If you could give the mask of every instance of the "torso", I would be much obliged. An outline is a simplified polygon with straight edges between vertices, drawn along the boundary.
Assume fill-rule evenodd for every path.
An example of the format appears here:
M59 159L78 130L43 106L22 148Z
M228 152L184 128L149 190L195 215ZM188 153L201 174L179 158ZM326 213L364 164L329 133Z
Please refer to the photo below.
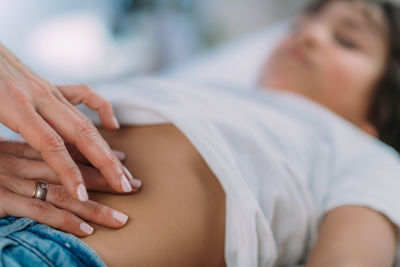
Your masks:
M132 174L143 181L143 187L138 194L123 196L101 193L90 193L90 199L97 201L128 214L130 219L125 227L116 230L94 225L95 235L81 239L95 249L107 264L117 266L139 264L145 266L186 266L224 266L225 203L225 194L217 179L193 146L181 132L171 124L136 127L123 128L117 132L100 131L112 148L124 151L128 155L125 164Z

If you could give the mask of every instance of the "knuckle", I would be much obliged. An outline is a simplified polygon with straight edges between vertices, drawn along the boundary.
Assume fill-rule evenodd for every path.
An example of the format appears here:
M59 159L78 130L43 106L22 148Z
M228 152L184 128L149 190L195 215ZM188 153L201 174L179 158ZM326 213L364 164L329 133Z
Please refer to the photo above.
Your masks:
M59 137L58 136L49 134L50 135L45 135L42 139L42 144L48 151L53 152L64 152L66 148L65 147L64 141Z
M90 202L89 205L89 217L90 215L91 219L98 218L105 214L103 207L99 204L95 202Z
M54 187L53 185L54 200L56 203L63 204L68 203L70 202L72 198L68 192L65 187L57 185L55 185Z
M54 86L45 80L36 78L37 77L33 77L30 82L30 86L32 94L34 98L34 101L37 106L37 108L39 108L43 105L48 104L53 104L57 102L58 101L56 95L55 96L56 89Z
M40 217L43 216L44 216L49 213L50 209L50 204L41 200L35 199L33 199L30 206L32 213L33 213Z
M78 167L74 164L73 165L64 167L63 172L64 177L72 178L73 177L78 177L80 175L80 171Z
M46 81L39 79L35 78L37 77L32 77L30 81L31 88L33 88L35 93L36 93L42 96L46 96L53 95L52 92L52 86Z
M8 92L12 99L14 99L18 104L22 106L31 105L32 101L31 97L28 95L26 91L22 89L22 86L21 86L11 79L8 79L5 83L8 88Z
M85 92L86 94L90 95L94 93L94 91L92 87L90 85L86 84L82 84L81 87Z
M97 131L95 127L90 120L86 118L82 118L79 122L77 127L78 135L81 136L95 137L97 135Z

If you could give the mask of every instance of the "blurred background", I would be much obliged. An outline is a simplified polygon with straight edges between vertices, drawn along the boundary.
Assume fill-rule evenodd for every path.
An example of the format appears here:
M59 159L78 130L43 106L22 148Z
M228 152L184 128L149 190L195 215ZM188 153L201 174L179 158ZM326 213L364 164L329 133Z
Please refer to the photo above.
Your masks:
M78 0L0 0L0 40L26 64L42 76L56 84L82 82L92 84L107 82L134 75L153 74L178 65L215 48L290 17L308 1L304 0Z

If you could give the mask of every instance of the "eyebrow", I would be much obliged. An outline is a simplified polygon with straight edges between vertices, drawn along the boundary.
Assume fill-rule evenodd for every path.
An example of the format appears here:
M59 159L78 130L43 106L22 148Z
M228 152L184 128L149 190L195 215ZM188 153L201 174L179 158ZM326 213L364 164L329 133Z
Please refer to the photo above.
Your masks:
M386 37L387 35L386 29L378 22L373 17L371 13L366 7L362 7L361 13L363 18L364 23L354 18L349 16L345 16L343 19L343 23L347 26L353 29L363 32L368 33L373 36L374 36L378 35L382 37Z
M354 19L347 17L343 17L341 23L343 25L351 29L368 34L374 36L378 33L377 32L376 30L372 30L371 27L369 27L363 23L361 23L358 21Z
M374 19L371 13L372 12L369 12L367 8L364 7L362 11L362 13L364 20L372 27L368 27L369 30L374 32L380 35L385 36L386 36L387 32L386 28L380 23L375 20L377 19Z

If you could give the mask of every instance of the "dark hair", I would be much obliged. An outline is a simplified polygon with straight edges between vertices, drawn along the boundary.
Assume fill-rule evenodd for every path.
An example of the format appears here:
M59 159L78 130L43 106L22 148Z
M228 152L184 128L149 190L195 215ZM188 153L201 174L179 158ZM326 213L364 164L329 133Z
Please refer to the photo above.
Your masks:
M368 119L377 130L379 139L394 148L400 153L400 38L396 37L400 35L400 6L388 1L378 1L364 0L363 2L375 5L382 10L388 26L389 42L388 49L389 47L388 59L386 65L386 69L383 75L377 84L370 107L368 115ZM306 7L306 13L315 13L322 9L325 5L334 0L316 0ZM354 0L346 0L349 1L356 1Z

